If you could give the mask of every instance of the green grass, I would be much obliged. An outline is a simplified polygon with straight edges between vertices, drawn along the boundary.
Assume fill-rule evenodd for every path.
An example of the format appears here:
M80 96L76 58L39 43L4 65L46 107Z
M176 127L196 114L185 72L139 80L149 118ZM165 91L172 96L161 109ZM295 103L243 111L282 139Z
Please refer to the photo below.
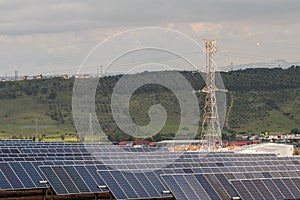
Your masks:
M33 99L29 97L22 97L12 100L0 99L0 105L1 109L0 116L0 137L8 139L13 137L22 138L27 138L34 137L37 131L42 135L55 135L59 132L68 133L75 133L75 129L67 125L58 125L58 122L50 118L50 116L46 115L47 108L47 104L38 103Z
M234 103L229 119L230 131L253 133L258 134L264 130L275 132L288 133L291 129L296 128L300 129L300 83L299 81L300 73L299 69L290 69L281 71L275 70L259 70L255 73L251 71L240 71L222 74L226 87L234 94ZM61 141L61 134L65 135L64 141L73 142L77 141L75 128L73 124L72 113L72 89L74 80L52 79L47 80L0 83L0 138L30 138L34 137L36 133L35 126L37 124L39 134L42 139L46 141ZM176 97L169 91L158 87L150 86L140 87L131 99L130 106L131 116L138 125L145 126L150 122L148 115L149 108L153 105L160 104L165 108L168 114L167 122L164 127L159 133L172 135L177 132L180 122L180 109ZM115 135L112 140L122 140L127 137L120 136L122 132L116 125L111 113L110 102L111 91L119 77L105 77L101 83L96 98L96 110L101 127L110 135ZM203 88L203 81L194 79L189 72L185 72L185 75L189 81L198 87L197 90ZM199 94L198 96L200 111L203 109L204 99L204 94ZM103 140L97 136L92 137L88 136L85 140ZM187 134L190 130L184 130ZM200 126L198 132L202 131ZM226 102L230 102L229 97ZM261 82L266 79L269 81Z

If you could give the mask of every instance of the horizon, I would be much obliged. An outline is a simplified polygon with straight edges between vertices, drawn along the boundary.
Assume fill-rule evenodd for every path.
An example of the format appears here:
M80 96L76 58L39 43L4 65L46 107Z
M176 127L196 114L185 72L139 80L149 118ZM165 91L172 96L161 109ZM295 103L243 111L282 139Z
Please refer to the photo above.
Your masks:
M245 64L229 66L221 67L219 68L218 72L232 72L241 70L256 69L286 69L290 68L294 66L300 66L300 62L290 63L286 62L284 66L278 65L266 66L262 65L258 66L258 64L265 64L263 63L253 63ZM98 78L111 76L115 76L124 75L124 73L115 72L115 73L106 74L102 74L102 77L99 73L95 72L97 73L66 73L58 74L60 73L54 74L28 74L24 75L20 74L17 76L17 80L21 80L20 79L25 77L25 76L29 78L29 80L33 79L35 78L32 77L42 75L44 79L45 78L52 78L61 77L65 75L69 78L73 78L77 76L83 75L90 76L90 78L94 78L98 77ZM131 75L150 72L166 72L170 71L189 72L193 72L193 70L187 70L166 69L162 70L148 70L131 73L127 73ZM1 75L0 73L0 78L3 81L7 80L11 81L15 81L16 76L12 74L10 75ZM251 67L247 67L248 65L251 66L251 64L255 65ZM204 71L200 71L198 72L205 73Z

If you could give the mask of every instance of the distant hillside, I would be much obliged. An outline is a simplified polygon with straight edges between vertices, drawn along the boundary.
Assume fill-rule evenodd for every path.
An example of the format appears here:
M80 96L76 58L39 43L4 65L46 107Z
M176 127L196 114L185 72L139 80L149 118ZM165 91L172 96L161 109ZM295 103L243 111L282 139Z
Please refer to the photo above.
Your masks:
M263 130L268 130L272 132L281 132L286 133L295 128L300 129L300 67L293 66L287 69L251 69L226 72L221 73L226 88L230 91L227 95L227 101L229 105L232 96L234 100L232 109L230 113L228 124L224 132L237 133L259 133ZM68 135L75 135L76 131L73 124L72 113L72 92L74 79L67 80L58 78L50 79L10 82L0 82L0 137L12 138L30 138L39 135L40 139L49 140L59 137L63 139ZM168 120L165 126L161 132L152 138L147 139L159 140L173 137L178 128L180 113L178 102L174 95L168 90L162 87L155 85L147 85L138 89L133 96L130 103L130 109L132 117L138 125L144 125L149 124L148 111L150 106L159 103L165 107L168 113ZM117 141L134 138L123 133L115 124L111 114L110 101L111 92L120 76L112 76L101 79L97 91L96 106L99 122L111 140ZM196 91L204 87L204 82L200 74L196 74L189 72L181 72L191 84ZM198 94L200 108L202 111L204 102L204 94Z
M290 67L291 66L296 65L294 66L299 66L300 64L300 62L288 62L284 60L272 60L274 61L263 62L255 63L251 63L236 65L220 67L221 70L226 70L224 71L233 70L242 70L250 68L267 68L271 69L276 68L281 68L285 69Z

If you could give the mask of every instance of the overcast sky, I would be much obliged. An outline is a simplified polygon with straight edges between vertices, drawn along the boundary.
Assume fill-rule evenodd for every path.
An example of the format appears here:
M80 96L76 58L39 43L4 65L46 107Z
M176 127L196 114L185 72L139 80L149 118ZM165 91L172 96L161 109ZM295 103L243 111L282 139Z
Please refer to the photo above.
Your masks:
M185 33L200 43L206 38L211 39L217 39L219 53L215 60L218 66L247 63L262 62L281 59L291 62L299 62L300 32L300 0L294 0L159 0L87 0L83 1L75 0L64 1L60 0L0 0L0 76L6 73L10 75L14 74L14 70L18 70L20 75L31 74L75 73L84 59L93 47L112 35L129 29L150 26L169 28ZM103 57L97 62L101 65ZM118 48L118 44L114 44L113 48ZM189 54L188 49L183 50ZM162 41L169 38L161 38ZM193 48L190 53L194 52Z

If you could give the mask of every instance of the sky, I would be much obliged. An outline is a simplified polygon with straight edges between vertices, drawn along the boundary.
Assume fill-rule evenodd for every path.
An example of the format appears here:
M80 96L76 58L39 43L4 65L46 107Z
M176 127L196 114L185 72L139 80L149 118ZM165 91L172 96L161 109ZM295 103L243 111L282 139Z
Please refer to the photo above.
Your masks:
M300 42L300 0L176 0L88 0L82 1L74 0L0 0L0 76L6 75L13 75L16 69L20 75L49 74L75 74L86 57L93 48L100 43L121 32L137 28L150 27L168 28L185 34L202 45L204 39L216 39L218 52L215 56L215 62L217 66L225 66L249 63L264 62L283 59L289 62L298 62ZM150 44L148 39L167 48L167 44L174 45L181 54L197 56L197 48L187 45L187 41L174 35L169 37L165 32L157 35L145 31L125 36L127 40L133 38L134 47L145 47L145 44ZM113 38L115 41L110 41L105 52L93 57L99 59L94 61L90 70L84 70L80 72L95 73L99 70L100 65L106 66L109 61L107 57L112 58L114 53L121 53L113 50L126 49L123 45L130 45L119 38ZM129 56L122 62L132 66L138 54ZM149 52L138 57L149 59ZM178 62L174 59L167 64L171 65ZM158 57L149 60L157 62ZM163 59L169 56L161 54ZM113 71L119 70L117 65ZM156 56L157 52L150 55Z

